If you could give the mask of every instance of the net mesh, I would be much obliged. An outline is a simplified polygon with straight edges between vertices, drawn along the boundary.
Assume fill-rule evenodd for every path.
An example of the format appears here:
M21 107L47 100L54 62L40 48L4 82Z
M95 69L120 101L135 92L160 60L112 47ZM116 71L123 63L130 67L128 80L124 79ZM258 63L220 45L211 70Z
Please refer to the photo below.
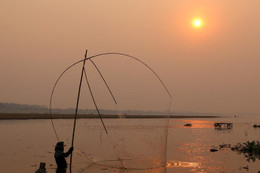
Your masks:
M80 114L86 114L93 118L79 119L77 123L74 147L79 156L75 156L76 161L75 164L80 163L85 159L90 163L109 168L126 169L132 169L137 170L164 167L166 160L168 125L169 122L168 113L170 111L171 99L160 82L151 72L148 68L144 68L143 64L139 63L135 61L116 56L109 55L104 58L96 58L94 62L98 66L109 86L116 100L117 105L113 100L97 70L88 60L85 66L87 77L97 105L101 114L108 133L106 133L102 124L97 116L97 112L93 103L90 92L87 86L87 82L83 80L82 91L80 101ZM69 75L64 76L57 87L53 101L53 107L61 107L65 105L67 107L75 105L76 96L80 71L80 65L71 70ZM55 127L60 140L62 140L69 145L71 138L73 120L54 120ZM115 116L120 118L110 118ZM157 117L155 118L146 118L148 117Z

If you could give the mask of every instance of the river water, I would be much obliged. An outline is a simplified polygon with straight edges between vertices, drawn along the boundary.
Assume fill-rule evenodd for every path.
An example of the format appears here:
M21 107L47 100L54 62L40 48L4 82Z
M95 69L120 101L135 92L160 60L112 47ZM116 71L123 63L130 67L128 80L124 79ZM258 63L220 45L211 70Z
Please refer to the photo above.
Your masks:
M245 156L237 152L226 149L220 150L216 152L210 152L210 149L215 148L222 144L229 144L234 145L238 143L255 140L260 140L260 128L253 128L253 124L260 124L260 116L251 116L245 116L210 118L188 118L169 119L169 126L168 131L165 131L165 120L157 119L106 119L104 120L109 132L114 133L116 137L121 135L137 137L131 139L115 138L119 144L125 145L124 151L136 151L151 158L155 160L166 159L166 166L152 169L122 169L114 168L100 164L96 164L92 161L99 157L93 158L95 153L100 156L99 160L110 158L110 154L99 154L107 150L108 153L112 150L106 142L106 135L104 131L99 129L100 120L96 119L82 119L78 120L78 127L76 130L75 145L75 150L73 156L73 173L95 172L96 173L123 173L127 172L148 173L186 173L190 172L203 173L207 173L252 172L257 173L260 169L260 159L247 161ZM7 173L24 172L33 172L37 169L40 162L46 162L46 168L49 173L54 173L56 166L53 156L54 152L54 147L57 141L50 120L0 120L0 164L1 172ZM58 135L67 145L70 145L72 129L72 120L55 120L54 122ZM233 123L233 128L218 130L212 125L216 122L229 122ZM190 128L183 125L187 123L193 124ZM105 145L103 149L98 147L102 147L96 141ZM167 142L167 149L166 147L162 141ZM167 139L163 138L167 133ZM138 142L132 142L135 138ZM149 160L149 164L155 164ZM70 147L66 146L65 150ZM110 134L110 138L114 137ZM142 143L138 143L139 139ZM151 148L145 146L151 146Z

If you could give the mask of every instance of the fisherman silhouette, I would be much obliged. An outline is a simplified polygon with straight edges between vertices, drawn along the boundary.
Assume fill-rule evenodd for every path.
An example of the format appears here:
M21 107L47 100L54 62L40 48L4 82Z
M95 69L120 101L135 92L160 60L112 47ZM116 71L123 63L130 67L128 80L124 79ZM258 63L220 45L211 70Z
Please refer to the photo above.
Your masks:
M69 147L71 148L65 153L64 152L64 142L61 141L57 143L55 149L55 153L54 155L57 166L57 168L56 173L66 173L67 163L65 157L67 157L72 153L73 149L73 147Z
M39 170L38 168L35 172L36 173L47 173L46 168L45 169L46 163L44 162L40 162Z

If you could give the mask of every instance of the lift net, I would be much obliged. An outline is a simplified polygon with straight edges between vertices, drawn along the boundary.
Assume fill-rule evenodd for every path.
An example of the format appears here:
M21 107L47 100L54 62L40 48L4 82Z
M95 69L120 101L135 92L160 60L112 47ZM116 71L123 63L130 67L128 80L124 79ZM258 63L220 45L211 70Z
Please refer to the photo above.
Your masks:
M150 69L145 67L143 64L131 59L123 58L120 56L110 55L101 58L101 57L93 59L94 63L99 69L110 88L117 103L117 105L113 99L99 73L93 64L87 59L85 68L87 76L87 80L83 80L80 102L79 118L84 115L89 118L78 119L76 129L74 146L77 154L74 163L79 164L86 160L90 163L104 167L123 169L147 169L164 167L166 162L168 126L169 121L168 114L170 110L171 98L158 78L152 73ZM76 96L78 75L74 75L80 72L80 65L76 65L74 70L72 70L71 75L64 75L57 88L53 102L56 107L62 106L59 102L65 103L75 99ZM73 120L55 120L54 122L59 139L64 141L68 144L70 143ZM89 83L93 95L104 122L107 134L97 114L87 83ZM67 104L73 105L73 101ZM72 90L76 93L71 94Z

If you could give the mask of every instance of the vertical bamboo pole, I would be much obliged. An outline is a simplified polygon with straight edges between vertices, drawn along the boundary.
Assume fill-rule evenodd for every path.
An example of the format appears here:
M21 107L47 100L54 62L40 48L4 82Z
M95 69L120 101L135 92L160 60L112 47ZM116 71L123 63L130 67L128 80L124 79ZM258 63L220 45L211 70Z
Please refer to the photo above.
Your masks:
M71 147L75 146L74 145L74 139L76 124L77 117L78 111L78 107L80 99L81 88L83 76L84 68L85 68L85 64L87 57L87 51L86 49L85 57L83 63L81 75L80 80L79 86L77 99L75 112L74 119L74 123L72 136L72 140ZM72 173L72 159L73 153L71 153L70 158L70 173Z

